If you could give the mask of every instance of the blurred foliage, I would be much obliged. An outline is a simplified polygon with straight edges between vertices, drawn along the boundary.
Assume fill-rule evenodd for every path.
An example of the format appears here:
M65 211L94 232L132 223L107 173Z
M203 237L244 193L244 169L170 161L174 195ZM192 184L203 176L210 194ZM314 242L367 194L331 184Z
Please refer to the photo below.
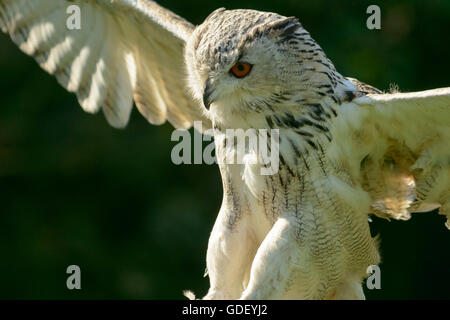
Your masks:
M124 130L116 130L108 126L101 114L94 116L83 113L74 96L66 92L31 59L20 52L5 35L0 34L0 94L2 98L0 113L0 281L0 298L49 299L181 299L183 289L191 289L199 295L206 294L208 279L203 277L208 237L220 205L222 194L220 177L217 166L197 165L174 165L170 160L171 149L176 143L170 141L171 127L167 124L160 127L151 126L134 110L129 126ZM450 1L339 1L307 0L181 1L165 0L159 2L197 25L217 7L258 9L298 17L304 26L319 43L342 74L354 77L386 91L393 82L405 91L419 90L449 86L450 61L449 57ZM414 215L409 222L376 220L370 226L381 239L382 265L382 290L366 290L368 299L387 299L450 298L450 253L449 247L450 233L444 226L445 218L434 213ZM72 264L80 265L82 272L82 291L66 290L66 267ZM379 4L382 12L382 30L366 29L366 7L371 4Z

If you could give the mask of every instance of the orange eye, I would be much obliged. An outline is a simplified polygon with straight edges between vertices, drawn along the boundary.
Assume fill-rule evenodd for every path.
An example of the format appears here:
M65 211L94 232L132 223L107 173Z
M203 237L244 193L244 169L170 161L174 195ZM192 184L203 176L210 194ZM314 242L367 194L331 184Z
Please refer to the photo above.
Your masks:
M250 72L252 68L252 65L248 63L240 62L238 62L232 67L230 71L234 76L238 78L242 78L248 75Z

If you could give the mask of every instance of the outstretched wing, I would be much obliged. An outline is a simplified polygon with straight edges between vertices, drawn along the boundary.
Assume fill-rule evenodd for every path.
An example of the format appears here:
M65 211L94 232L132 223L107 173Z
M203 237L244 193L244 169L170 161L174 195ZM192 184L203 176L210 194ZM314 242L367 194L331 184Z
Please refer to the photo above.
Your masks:
M330 154L338 158L340 162L348 164L350 171L360 178L361 183L371 195L373 202L372 207L375 213L388 218L405 219L409 217L409 212L427 211L440 206L440 213L450 216L450 87L421 92L385 94L368 94L340 106L338 114L332 126L333 136L339 145L330 150Z
M115 127L124 127L128 122L134 101L139 111L151 124L161 124L167 120L178 128L189 128L194 120L202 120L206 128L210 122L205 118L202 110L191 98L185 87L183 48L186 41L194 28L189 22L151 1L145 0L57 0L0 0L0 26L25 53L34 57L43 69L55 76L60 84L69 91L75 93L82 108L87 112L94 113L102 109L109 123ZM80 10L80 29L71 29L68 20L75 18L77 6Z

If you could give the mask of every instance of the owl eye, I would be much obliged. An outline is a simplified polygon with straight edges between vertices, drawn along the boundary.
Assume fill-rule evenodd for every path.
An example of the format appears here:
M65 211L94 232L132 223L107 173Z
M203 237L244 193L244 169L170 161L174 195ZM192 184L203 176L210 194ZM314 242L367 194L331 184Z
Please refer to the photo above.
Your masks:
M248 63L240 62L238 62L232 67L230 71L232 74L234 76L238 78L242 78L248 75L250 72L252 68L252 65Z

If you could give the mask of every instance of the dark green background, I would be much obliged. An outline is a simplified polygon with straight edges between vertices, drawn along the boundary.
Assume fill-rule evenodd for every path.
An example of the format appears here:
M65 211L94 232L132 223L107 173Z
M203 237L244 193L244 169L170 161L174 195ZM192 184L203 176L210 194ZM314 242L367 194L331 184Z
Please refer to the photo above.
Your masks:
M208 279L203 277L208 237L220 205L222 193L218 167L203 165L173 165L170 159L171 148L177 143L170 141L171 127L167 124L160 127L150 126L134 109L129 126L124 130L117 130L108 126L102 115L91 116L82 111L73 95L66 92L30 58L21 53L5 35L0 34L0 257L0 298L46 299L50 298L181 299L183 289L191 289L199 295L206 294ZM159 2L197 25L217 7L259 9L298 17L304 26L320 44L342 74L354 77L385 90L393 83L398 84L401 90L410 91L449 86L450 61L449 57L450 1L323 1L318 0L286 1L216 1L210 0L170 1ZM370 228L381 236L382 265L382 290L365 290L369 299L385 299L450 298L450 232L444 228L445 217L433 213L417 214L409 222L376 219ZM66 290L66 266L78 264L82 271L82 291ZM378 4L382 11L382 30L372 31L366 28L366 9L369 4Z

